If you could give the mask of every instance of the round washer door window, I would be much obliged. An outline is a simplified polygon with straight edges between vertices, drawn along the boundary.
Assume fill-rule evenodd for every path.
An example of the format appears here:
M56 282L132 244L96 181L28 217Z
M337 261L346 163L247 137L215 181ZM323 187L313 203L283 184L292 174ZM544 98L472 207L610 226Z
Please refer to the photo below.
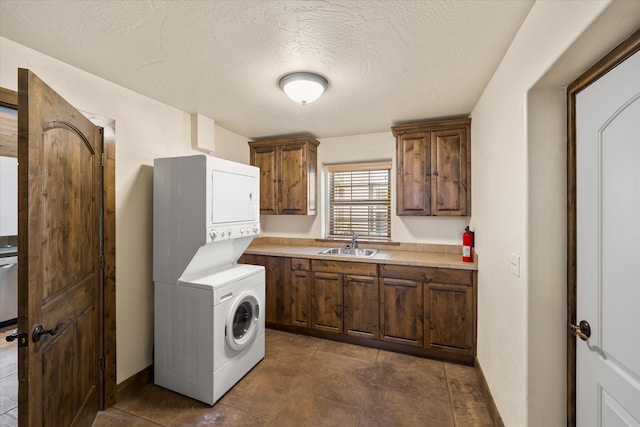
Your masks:
M241 350L253 342L257 333L260 307L255 293L251 291L247 291L238 297L232 306L228 314L225 331L226 331L226 340L229 346L235 350Z

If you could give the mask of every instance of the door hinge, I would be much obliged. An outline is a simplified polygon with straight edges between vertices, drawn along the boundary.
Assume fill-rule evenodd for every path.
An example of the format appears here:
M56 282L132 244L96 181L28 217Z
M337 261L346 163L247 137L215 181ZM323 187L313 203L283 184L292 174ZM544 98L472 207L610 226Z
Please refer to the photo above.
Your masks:
M101 153L100 156L100 163L103 168L105 166L105 162L104 153Z
M104 371L105 369L105 360L103 356L101 356L100 359L100 367L101 371Z
M100 255L100 269L103 270L104 270L104 256L102 255Z

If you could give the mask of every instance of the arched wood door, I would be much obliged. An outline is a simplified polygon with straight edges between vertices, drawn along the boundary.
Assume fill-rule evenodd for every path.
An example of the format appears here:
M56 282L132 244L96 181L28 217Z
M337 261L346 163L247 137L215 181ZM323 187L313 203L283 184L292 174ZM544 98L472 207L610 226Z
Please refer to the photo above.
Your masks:
M18 73L18 180L20 190L18 204L19 263L18 328L21 334L19 342L19 424L23 426L46 425L91 425L100 405L100 366L102 347L100 337L101 254L102 142L101 130L70 105L29 70L20 69Z

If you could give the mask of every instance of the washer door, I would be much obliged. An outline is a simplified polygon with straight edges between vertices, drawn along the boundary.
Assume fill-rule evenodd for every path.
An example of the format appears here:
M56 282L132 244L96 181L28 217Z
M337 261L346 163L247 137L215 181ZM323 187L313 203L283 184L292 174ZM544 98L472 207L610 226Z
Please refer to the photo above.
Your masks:
M226 342L233 350L241 350L253 342L257 334L258 328L259 313L260 309L256 293L252 291L246 291L239 296L234 302L227 316L225 328Z

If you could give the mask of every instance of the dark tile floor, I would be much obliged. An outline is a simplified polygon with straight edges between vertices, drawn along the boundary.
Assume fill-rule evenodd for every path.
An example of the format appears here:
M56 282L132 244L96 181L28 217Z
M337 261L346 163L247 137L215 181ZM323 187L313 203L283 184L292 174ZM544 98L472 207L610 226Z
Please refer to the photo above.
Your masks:
M128 426L205 426L209 425L232 426L415 426L493 426L481 393L480 385L473 368L267 329L265 359L261 362L212 407L151 384L127 396L122 396L115 406L99 414L94 423L95 427Z
M480 385L473 368L267 329L265 358L219 401L212 407L150 383L134 393L120 397L115 406L99 413L94 423L94 427L139 426L318 426L394 426L493 426L481 393ZM0 427L17 426L17 353L15 344L8 345L0 332Z
M18 383L17 378L17 342L7 343L5 337L13 331L16 326L4 328L0 331L0 427L17 427L17 407L18 403L17 394Z

